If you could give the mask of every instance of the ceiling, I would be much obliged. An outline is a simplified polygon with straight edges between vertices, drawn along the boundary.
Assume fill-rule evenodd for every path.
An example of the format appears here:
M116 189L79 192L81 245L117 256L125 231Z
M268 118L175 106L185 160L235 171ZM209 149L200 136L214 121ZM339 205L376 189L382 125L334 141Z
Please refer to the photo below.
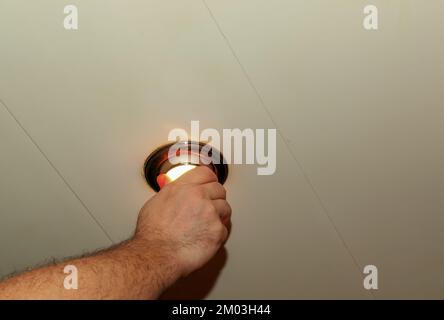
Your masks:
M226 186L233 209L233 231L225 249L204 269L178 284L165 297L218 298L443 298L444 186L444 104L443 78L444 66L444 24L441 20L442 0L415 0L371 1L380 11L380 30L368 32L362 28L363 10L368 1L324 0L254 0L122 1L112 0L68 1L79 8L79 31L68 31L63 28L63 3L55 0L2 0L0 4L0 276L48 261L90 252L124 240L132 234L140 207L153 194L142 177L143 161L152 150L166 142L171 128L189 129L191 120L199 120L202 128L278 128L277 171L273 176L258 176L253 165L232 165ZM378 267L379 290L369 291L363 288L363 267L370 264Z

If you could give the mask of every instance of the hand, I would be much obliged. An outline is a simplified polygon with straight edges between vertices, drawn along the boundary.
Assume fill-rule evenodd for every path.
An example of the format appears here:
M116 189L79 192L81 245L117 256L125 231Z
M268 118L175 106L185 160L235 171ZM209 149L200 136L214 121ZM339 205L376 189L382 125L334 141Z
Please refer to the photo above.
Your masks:
M149 250L157 249L175 260L178 270L179 276L185 276L207 263L215 254L228 237L231 214L231 208L226 199L226 192L223 186L217 182L217 177L209 168L202 166L191 170L175 181L164 186L159 193L152 198L145 204L140 213L134 240L148 244Z

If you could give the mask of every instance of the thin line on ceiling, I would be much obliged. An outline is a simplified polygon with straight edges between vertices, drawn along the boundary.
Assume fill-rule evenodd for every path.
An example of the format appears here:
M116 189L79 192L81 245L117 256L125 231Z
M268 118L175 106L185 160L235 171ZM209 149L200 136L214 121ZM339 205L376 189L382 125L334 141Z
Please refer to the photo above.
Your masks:
M362 268L343 237L335 223L315 187L292 150L287 140L278 128L277 123L266 105L264 100L256 87L237 54L221 27L215 16L205 0L202 1L215 25L238 64L247 81L255 93L260 102L261 105L264 110L277 130L278 134L283 141L290 154L302 173L304 178L318 201L322 209L343 245L345 249L352 259L357 268L359 273L362 274Z
M25 134L28 138L41 154L63 182L66 186L72 193L89 215L102 231L111 243L114 244L114 242L109 234L92 213L90 209L86 205L68 182L45 153L26 129L2 99L0 99L0 104L2 104L5 109Z

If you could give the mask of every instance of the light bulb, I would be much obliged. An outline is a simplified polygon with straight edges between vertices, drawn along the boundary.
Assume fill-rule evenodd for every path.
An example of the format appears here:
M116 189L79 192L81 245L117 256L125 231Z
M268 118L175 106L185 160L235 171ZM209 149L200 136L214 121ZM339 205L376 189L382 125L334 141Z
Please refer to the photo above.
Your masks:
M148 157L145 162L144 169L145 178L150 186L157 192L161 190L167 183L176 180L185 173L198 166L206 166L216 174L219 183L223 184L227 178L228 172L228 166L225 161L222 154L214 148L211 149L211 156L207 149L205 153L201 152L207 145L201 142L185 141L175 142L161 146L153 151ZM177 142L180 145L180 153L176 155L177 159L172 162L170 161L170 148L177 145ZM221 159L221 161L216 163L211 161L213 159Z
M169 179L171 181L173 181L177 179L184 174L189 171L196 167L196 165L186 164L182 164L184 165L181 165L174 167L167 172L166 175Z

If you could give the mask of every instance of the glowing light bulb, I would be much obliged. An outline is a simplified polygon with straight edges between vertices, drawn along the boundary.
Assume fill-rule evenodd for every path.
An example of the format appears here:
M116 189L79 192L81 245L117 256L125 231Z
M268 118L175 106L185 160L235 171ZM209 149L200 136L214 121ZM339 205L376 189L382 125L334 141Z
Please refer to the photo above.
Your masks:
M182 165L181 165L174 167L167 172L166 175L169 179L171 181L173 181L177 179L184 174L189 171L196 167L196 165L186 164Z

